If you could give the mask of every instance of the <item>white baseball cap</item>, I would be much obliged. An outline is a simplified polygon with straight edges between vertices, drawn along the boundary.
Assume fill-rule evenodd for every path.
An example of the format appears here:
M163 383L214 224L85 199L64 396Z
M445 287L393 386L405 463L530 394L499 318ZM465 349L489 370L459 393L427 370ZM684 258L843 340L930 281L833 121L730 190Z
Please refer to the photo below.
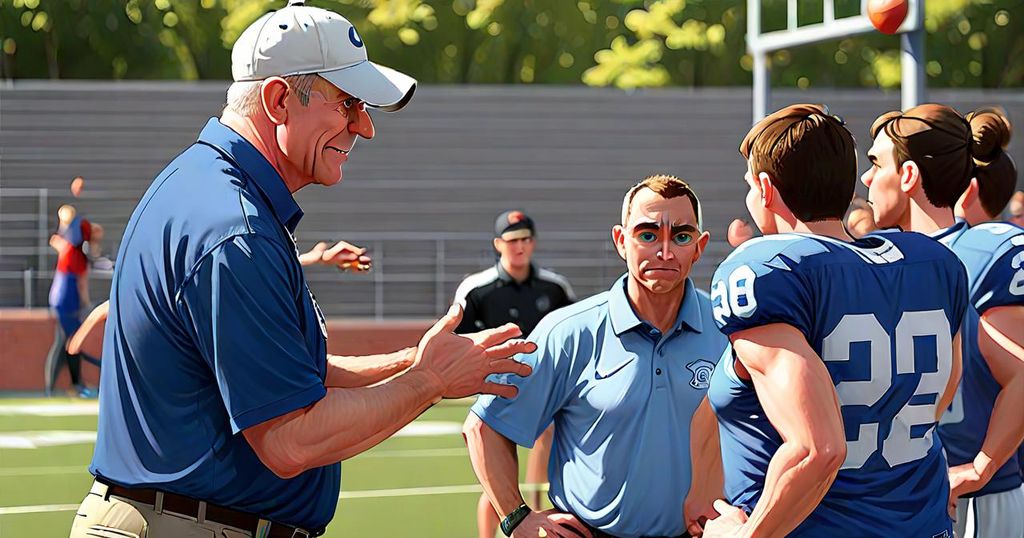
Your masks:
M255 81L273 77L316 73L343 91L363 101L369 106L390 112L399 110L409 102L416 88L416 80L398 71L370 62L364 45L354 26L345 18L334 12L304 5L302 0L291 0L286 8L263 15L245 30L234 44L232 51L232 73L234 81Z

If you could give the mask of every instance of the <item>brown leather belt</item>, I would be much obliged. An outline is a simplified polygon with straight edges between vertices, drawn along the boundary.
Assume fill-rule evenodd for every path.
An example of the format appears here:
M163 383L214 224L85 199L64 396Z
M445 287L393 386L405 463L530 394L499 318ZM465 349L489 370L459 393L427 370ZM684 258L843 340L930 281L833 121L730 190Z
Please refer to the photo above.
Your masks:
M128 488L97 479L98 482L107 486L107 495L120 497L149 505L160 510L199 519L201 515L203 520L243 530L251 533L258 538L303 538L319 536L324 532L310 531L264 520L256 515L208 503L189 497L147 488ZM157 507L158 493L162 493L162 506ZM199 514L202 506L205 510L205 514Z

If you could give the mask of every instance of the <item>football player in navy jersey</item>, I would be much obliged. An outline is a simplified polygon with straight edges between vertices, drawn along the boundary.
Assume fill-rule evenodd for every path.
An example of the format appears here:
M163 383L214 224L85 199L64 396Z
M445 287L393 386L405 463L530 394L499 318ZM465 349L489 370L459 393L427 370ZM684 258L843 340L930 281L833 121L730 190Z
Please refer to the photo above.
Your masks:
M718 364L708 394L719 420L728 505L720 500L716 507L722 515L706 524L704 536L883 537L949 537L952 531L945 458L933 429L954 395L960 372L958 333L967 302L966 271L949 249L921 234L882 231L855 240L847 234L842 222L857 180L854 139L841 120L818 105L793 105L770 115L752 128L739 149L748 162L748 211L765 236L748 241L734 251L716 271L711 288L716 321L733 346Z
M1010 122L996 109L982 109L965 118L949 107L931 104L880 116L870 130L875 142L869 153L873 167L863 175L877 222L884 226L898 225L902 228L929 234L950 247L967 268L970 305L963 329L963 379L950 410L943 416L938 431L950 462L949 477L954 502L958 497L955 533L960 538L1024 538L1024 494L1017 451L1024 435L1024 340L1024 230L1008 223L987 223L1000 213L1012 195L1016 180L1015 166L1004 150L1010 135Z

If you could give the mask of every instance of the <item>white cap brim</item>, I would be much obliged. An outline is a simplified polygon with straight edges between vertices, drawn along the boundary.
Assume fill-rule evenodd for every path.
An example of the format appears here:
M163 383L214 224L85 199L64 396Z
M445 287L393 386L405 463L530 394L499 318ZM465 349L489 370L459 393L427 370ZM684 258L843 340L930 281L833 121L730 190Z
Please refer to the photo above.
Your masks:
M417 84L415 79L393 69L366 60L351 66L330 71L319 71L319 75L343 91L365 102L368 106L389 112L400 110L410 101Z

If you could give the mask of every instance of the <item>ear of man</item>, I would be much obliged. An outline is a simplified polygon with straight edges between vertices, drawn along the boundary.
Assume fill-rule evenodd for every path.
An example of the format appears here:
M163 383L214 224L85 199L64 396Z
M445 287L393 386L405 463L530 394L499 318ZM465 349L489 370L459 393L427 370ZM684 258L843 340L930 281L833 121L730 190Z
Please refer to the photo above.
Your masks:
M692 263L697 263L701 257L709 241L710 237L710 232L704 230L697 239L697 243L693 258Z
M626 258L625 253L625 231L623 225L615 225L612 229L612 238L618 254L624 262Z
M956 206L962 210L966 210L978 202L979 187L977 178L973 177L967 187L961 195L957 202Z
M768 173L764 172L759 172L757 178L756 184L757 183L760 193L763 207L769 208L775 200L776 190L774 186L773 181Z
M261 105L265 113L273 124L280 125L284 123L287 119L287 113L285 102L290 90L287 82L282 77L270 77L263 82L260 87Z
M906 160L900 167L900 185L901 189L904 193L911 194L921 186L921 181L920 170L917 164L911 160Z

